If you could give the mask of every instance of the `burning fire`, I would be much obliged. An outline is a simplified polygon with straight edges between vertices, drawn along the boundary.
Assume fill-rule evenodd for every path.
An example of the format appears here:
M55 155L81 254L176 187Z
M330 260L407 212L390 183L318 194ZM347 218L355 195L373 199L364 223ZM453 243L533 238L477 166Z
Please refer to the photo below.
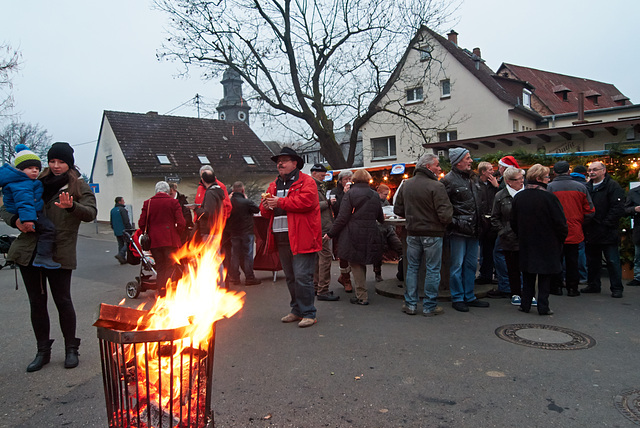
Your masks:
M184 266L182 278L174 283L168 283L166 296L158 297L148 314L139 319L134 331L184 329L185 333L180 339L163 342L150 342L126 347L125 352L126 367L135 367L135 376L130 369L129 374L137 378L135 383L136 395L142 398L137 401L138 413L144 405L143 413L147 413L146 406L152 403L162 426L178 426L186 401L195 400L193 411L197 411L204 401L204 392L192 390L192 385L199 382L200 377L206 377L201 359L214 357L207 355L214 334L214 323L224 317L231 317L242 308L245 293L228 291L218 286L223 283L222 257L219 252L223 224L215 228L219 233L212 233L207 240L200 243L189 242L174 254L172 258ZM156 425L147 420L146 426Z

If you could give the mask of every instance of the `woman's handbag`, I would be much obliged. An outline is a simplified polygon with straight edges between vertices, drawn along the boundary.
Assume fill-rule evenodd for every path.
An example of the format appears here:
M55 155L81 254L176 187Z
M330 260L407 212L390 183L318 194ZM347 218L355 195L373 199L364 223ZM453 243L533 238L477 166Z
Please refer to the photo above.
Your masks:
M143 251L149 251L151 248L151 240L147 232L148 228L148 223L149 215L151 200L149 200L149 203L147 209L147 213L146 220L145 229L144 233L140 235L139 240L139 242L141 246Z

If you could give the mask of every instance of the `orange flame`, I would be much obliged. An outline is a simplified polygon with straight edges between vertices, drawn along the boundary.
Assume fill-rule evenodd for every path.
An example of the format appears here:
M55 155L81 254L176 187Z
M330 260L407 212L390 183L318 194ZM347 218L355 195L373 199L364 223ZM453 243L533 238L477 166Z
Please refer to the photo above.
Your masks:
M181 379L181 373L185 373L189 360L180 356L196 349L207 349L213 334L214 323L225 317L230 318L243 307L245 293L228 291L218 285L223 283L222 257L219 250L225 219L221 217L207 239L199 243L193 241L189 242L172 255L173 259L185 266L182 278L176 282L168 282L166 296L158 297L147 316L138 320L137 330L165 330L185 327L187 333L184 338L171 342L151 342L148 346L128 347L126 358L128 362L134 359L142 380L148 376L149 390L143 392L143 396L147 396L163 407L168 407L172 399L176 410L181 399L180 392L186 389L180 385L190 379ZM144 390L146 382L139 382L139 387Z

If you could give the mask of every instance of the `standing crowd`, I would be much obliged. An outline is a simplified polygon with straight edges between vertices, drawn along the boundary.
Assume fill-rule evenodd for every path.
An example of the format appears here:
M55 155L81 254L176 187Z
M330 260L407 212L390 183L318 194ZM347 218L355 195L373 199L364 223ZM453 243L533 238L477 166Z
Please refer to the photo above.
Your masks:
M524 313L535 307L540 315L551 315L549 295L579 296L583 293L600 293L603 256L609 273L611 298L623 297L619 243L619 219L626 214L636 219L633 237L636 253L633 280L627 285L640 286L640 187L632 190L625 203L624 192L599 160L572 170L566 161L557 162L552 169L536 163L525 172L512 155L501 158L496 173L489 162L480 162L477 172L472 170L473 161L468 150L458 147L448 150L452 170L442 177L439 156L427 153L418 160L413 177L404 181L397 190L392 212L405 220L406 252L392 225L384 224L390 189L385 185L370 189L371 175L364 169L341 171L336 187L328 193L323 183L328 170L321 164L312 165L310 176L301 171L305 161L291 148L284 148L273 158L278 174L257 204L246 197L243 182L233 183L231 196L209 165L202 167L195 203L190 205L174 183L157 182L154 196L144 202L138 225L150 238L150 250L156 265L159 295L163 295L178 267L170 254L190 239L206 241L218 236L227 274L223 286L241 284L241 270L248 286L262 283L253 273L253 216L258 213L269 221L264 252L278 252L290 296L289 313L280 320L304 328L317 324L315 301L336 301L341 298L330 290L332 259L339 259L340 274L338 281L347 293L355 293L349 302L361 306L369 305L365 266L372 265L376 281L382 281L381 266L384 252L391 250L402 257L397 276L406 280L402 311L410 316L419 313L418 281L424 271L422 314L429 317L445 313L436 302L443 275L448 279L453 310L463 312L491 305L475 295L475 285L497 282L497 287L486 294L489 299L509 298ZM77 367L80 339L75 337L76 319L70 291L72 271L76 268L76 242L80 221L93 221L97 213L95 196L74 165L73 149L66 143L53 143L48 153L48 167L41 172L40 158L23 146L19 146L14 164L0 167L0 181L5 203L0 209L1 219L22 232L11 246L7 258L18 265L28 294L38 354L26 370L38 371L51 360L52 344L47 307L47 283L56 306L65 343L65 368ZM117 261L127 263L125 231L132 227L123 197L117 197L109 218L118 242Z

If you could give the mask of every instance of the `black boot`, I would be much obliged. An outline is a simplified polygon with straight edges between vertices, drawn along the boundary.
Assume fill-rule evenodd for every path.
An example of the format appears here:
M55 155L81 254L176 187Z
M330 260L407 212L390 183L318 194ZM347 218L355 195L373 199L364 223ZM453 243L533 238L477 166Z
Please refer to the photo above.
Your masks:
M65 342L65 359L64 368L73 368L77 367L79 363L78 356L79 355L78 350L80 343L80 338L75 338Z
M48 340L43 342L38 342L38 350L37 354L35 358L28 366L26 370L28 372L34 372L39 370L46 364L50 362L51 351L51 347L54 340Z

